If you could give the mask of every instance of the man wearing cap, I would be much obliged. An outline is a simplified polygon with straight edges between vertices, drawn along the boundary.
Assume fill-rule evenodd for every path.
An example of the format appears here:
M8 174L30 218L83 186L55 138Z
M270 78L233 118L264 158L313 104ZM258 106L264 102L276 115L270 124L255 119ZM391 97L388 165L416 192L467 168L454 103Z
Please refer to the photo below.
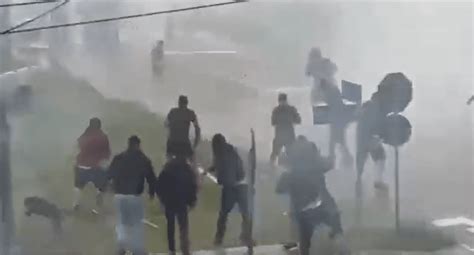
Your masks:
M98 191L96 199L97 206L100 208L102 206L103 194L105 191L107 184L107 178L104 170L106 162L110 157L111 152L107 135L102 131L100 118L91 118L89 125L84 132L78 139L79 152L76 158L76 162L74 179L75 191L73 207L76 212L79 208L80 197L83 189L89 182L93 184Z
M297 110L294 106L289 105L287 99L287 95L281 92L278 96L278 105L273 110L271 118L271 123L275 128L275 136L272 147L272 152L270 158L271 163L274 164L277 158L280 154L283 148L287 149L291 145L295 139L295 135L294 124L301 124L301 118Z
M175 156L183 156L189 160L193 161L194 150L197 146L200 140L200 129L197 117L194 111L188 108L188 97L181 95L178 101L178 107L171 109L166 118L165 125L169 131L166 150L168 159L169 159ZM189 136L189 131L191 123L193 124L195 133L194 144L191 144Z

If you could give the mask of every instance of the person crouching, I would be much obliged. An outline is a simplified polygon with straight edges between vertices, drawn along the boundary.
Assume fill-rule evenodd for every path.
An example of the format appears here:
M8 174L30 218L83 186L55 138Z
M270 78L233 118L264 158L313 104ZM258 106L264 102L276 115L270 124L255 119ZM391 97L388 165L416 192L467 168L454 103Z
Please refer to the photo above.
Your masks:
M144 181L147 180L150 199L154 199L156 178L150 159L140 150L140 139L136 136L131 136L128 141L128 149L114 157L109 169L108 176L112 180L115 193L114 198L118 215L118 220L116 230L118 245L118 255L125 255L127 250L131 251L135 255L143 255L147 254L144 246L144 230L142 221L144 217L144 204L141 196L144 190Z
M284 194L289 194L292 208L291 211L298 228L299 235L300 255L310 255L311 238L316 227L321 224L325 224L331 228L330 237L336 242L338 250L338 255L348 255L351 254L343 237L343 231L339 211L334 199L328 191L324 174L333 168L333 161L325 158L321 156L318 149L314 143L310 142L303 136L299 136L290 148L287 154L288 155L289 171L284 173L280 178L277 185L277 193Z
M175 240L175 221L177 218L179 229L181 251L183 255L190 255L189 227L188 214L188 210L192 208L196 205L197 197L197 178L195 173L187 161L186 157L182 156L177 156L166 163L157 180L156 189L157 194L161 202L165 209L165 214L167 221L168 246L170 255L176 255Z

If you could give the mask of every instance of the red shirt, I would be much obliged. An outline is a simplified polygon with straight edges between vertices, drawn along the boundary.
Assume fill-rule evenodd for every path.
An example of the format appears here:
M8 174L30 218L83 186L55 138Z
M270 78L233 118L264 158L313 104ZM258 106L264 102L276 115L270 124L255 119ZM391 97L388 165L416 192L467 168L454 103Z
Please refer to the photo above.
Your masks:
M96 168L100 166L101 161L109 159L111 153L109 143L109 141L107 136L102 130L98 129L96 130L86 130L83 135L79 136L78 142L80 151L76 159L78 166L82 166L87 167Z

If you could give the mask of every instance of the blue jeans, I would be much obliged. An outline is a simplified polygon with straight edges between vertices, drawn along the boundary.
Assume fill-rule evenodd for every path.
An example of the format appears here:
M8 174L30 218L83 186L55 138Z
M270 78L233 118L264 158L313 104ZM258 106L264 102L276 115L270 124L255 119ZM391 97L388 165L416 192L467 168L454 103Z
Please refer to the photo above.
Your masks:
M142 221L144 217L144 204L141 196L116 194L114 198L115 204L117 211L117 216L116 233L119 250L128 250L136 254L146 254L144 240L144 227Z

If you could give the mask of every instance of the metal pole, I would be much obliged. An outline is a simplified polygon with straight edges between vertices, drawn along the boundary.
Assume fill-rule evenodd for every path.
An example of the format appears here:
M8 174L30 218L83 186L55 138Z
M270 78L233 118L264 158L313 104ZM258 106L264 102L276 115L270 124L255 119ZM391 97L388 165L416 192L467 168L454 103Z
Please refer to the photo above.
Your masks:
M1 101L0 104L0 200L1 209L0 230L1 242L0 255L9 255L11 250L14 233L14 223L12 201L12 193L10 163L10 129L7 120L7 110Z
M2 36L0 39L0 73L8 71L10 71L12 63L11 64L12 58L11 40L10 36ZM0 8L0 29L6 29L10 27L10 10L9 6L4 8ZM11 1L9 0L6 0L1 2L8 5Z
M250 239L251 245L249 246L248 255L252 255L254 253L253 246L253 235L254 225L255 207L256 207L255 203L256 189L255 191L256 173L256 159L257 161L256 151L255 134L253 129L251 129L251 147L249 153L250 173L249 194L250 206L249 206L251 209L249 213L250 213L250 227L249 225Z
M400 210L399 191L399 153L398 146L396 146L395 149L395 208L396 224L396 228L398 234L400 231Z

